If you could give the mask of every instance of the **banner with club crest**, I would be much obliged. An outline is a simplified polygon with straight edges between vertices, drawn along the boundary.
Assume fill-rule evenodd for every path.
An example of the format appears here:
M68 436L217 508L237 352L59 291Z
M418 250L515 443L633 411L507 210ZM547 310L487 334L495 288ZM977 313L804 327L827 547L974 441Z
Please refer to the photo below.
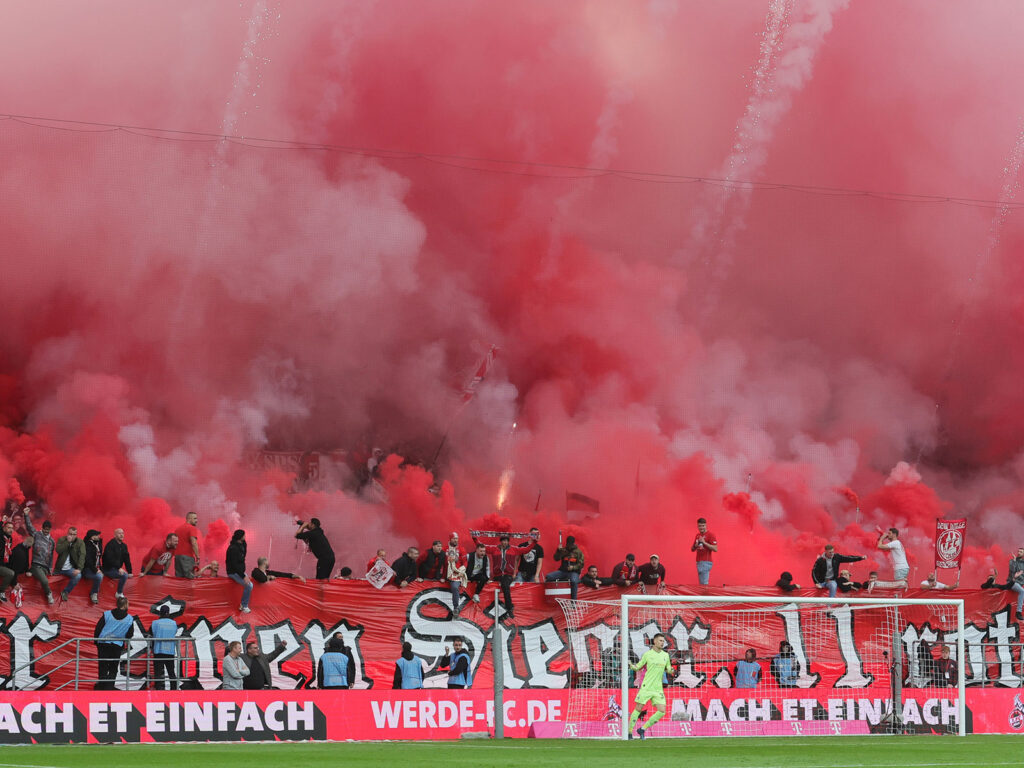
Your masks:
M960 569L967 523L966 519L949 520L937 519L936 524L935 551L935 568L940 569Z

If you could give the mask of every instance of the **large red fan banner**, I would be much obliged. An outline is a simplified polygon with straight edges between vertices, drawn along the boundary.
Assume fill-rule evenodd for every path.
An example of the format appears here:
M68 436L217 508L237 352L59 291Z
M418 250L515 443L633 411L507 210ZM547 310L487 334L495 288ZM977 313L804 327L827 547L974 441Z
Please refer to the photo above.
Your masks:
M184 667L191 689L220 689L220 664L228 642L255 642L267 653L283 643L287 649L270 664L274 688L285 690L316 687L315 667L329 637L340 632L356 663L355 689L388 689L392 684L396 661L406 640L426 665L426 687L445 688L448 676L438 663L455 637L462 637L470 653L475 688L489 688L494 675L489 644L494 624L494 592L488 587L479 603L466 602L457 618L450 613L451 593L445 584L424 581L401 590L391 585L378 590L363 580L297 583L286 579L256 586L249 615L236 613L242 587L224 578L189 580L166 577L133 578L126 588L138 636L147 631L161 606L168 606L190 660ZM23 607L0 603L0 687L35 690L91 688L97 673L93 644L82 643L82 662L75 668L75 643L60 646L73 637L92 638L103 611L113 607L114 584L103 584L99 607L89 604L84 584L65 603L47 607L34 583L27 583ZM509 688L569 688L570 651L578 674L601 667L601 652L617 640L617 609L595 618L570 645L563 613L541 584L520 584L511 589L517 621L505 631L505 684ZM1020 685L1014 666L1018 628L1003 591L960 590L954 593L907 590L903 597L964 597L967 642L973 645L968 655L968 684ZM909 658L919 639L948 643L956 634L956 612L926 605L900 611L900 625L890 628L903 640ZM666 633L674 647L691 647L699 663L704 644L737 633L724 623L746 621L742 612L697 617L707 627L702 642L691 636L694 630L669 611L647 629ZM755 630L745 629L745 643L765 659L775 653L781 639L802 648L806 640L796 624L771 611ZM831 688L864 649L837 647L810 659L815 687ZM704 592L695 587L668 586L666 595L735 595L741 608L743 595L764 597L821 596L818 590L803 590L784 596L768 587L716 588ZM132 690L145 686L147 644L136 639L130 646L131 666L117 679L117 688ZM856 617L845 611L852 626L830 630L860 644L876 633L874 613ZM580 588L580 599L618 601L621 588ZM742 659L744 647L724 649ZM63 580L53 580L58 592Z

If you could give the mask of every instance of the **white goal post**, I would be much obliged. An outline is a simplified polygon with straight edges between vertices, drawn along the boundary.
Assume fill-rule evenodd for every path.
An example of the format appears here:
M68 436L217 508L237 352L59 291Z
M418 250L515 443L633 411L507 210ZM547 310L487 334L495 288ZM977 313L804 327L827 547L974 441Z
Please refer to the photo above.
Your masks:
M658 633L666 636L673 661L672 677L665 676L664 699L643 708L655 736L755 735L928 732L966 734L964 606L963 599L829 598L627 594L616 601L561 600L570 639L570 696L566 716L566 736L630 739L630 715L637 689L631 687L631 663L637 662ZM776 642L779 651L768 663Z

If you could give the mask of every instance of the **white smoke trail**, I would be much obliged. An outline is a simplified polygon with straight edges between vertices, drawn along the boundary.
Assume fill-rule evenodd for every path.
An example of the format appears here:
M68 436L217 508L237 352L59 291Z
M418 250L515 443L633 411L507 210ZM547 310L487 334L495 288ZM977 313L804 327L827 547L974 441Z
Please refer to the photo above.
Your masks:
M265 0L258 0L254 4L247 22L246 36L232 83L232 90L226 103L221 129L222 134L226 136L236 135L239 129L240 120L249 114L244 105L249 98L255 98L262 84L264 66L270 60L259 54L259 44L276 31L274 21L280 17L275 8L268 6ZM217 151L222 160L225 142L221 141ZM258 103L254 102L253 109L259 109Z
M200 209L201 214L196 224L194 247L183 252L182 300L178 302L169 320L169 350L172 355L179 345L184 345L197 324L202 322L202 317L186 299L194 293L197 273L206 259L208 250L217 243L217 212L225 190L225 161L232 141L222 137L217 143L213 155L209 161L210 172L205 185L204 200ZM225 104L220 129L223 137L237 135L241 118L249 112L241 106L247 99L254 98L262 83L263 67L267 59L258 55L258 44L267 37L271 28L271 17L279 18L279 14L268 6L266 0L256 0L246 22L246 34L232 80L232 87Z
M834 15L848 5L849 0L770 0L760 47L760 56L755 71L747 104L735 127L732 150L714 177L723 180L723 191L698 209L685 254L688 261L700 260L712 267L710 288L721 281L731 264L736 237L744 228L753 188L743 180L754 181L765 164L770 143L781 120L789 111L796 95L811 77L814 60L828 32L832 29Z
M1002 170L1002 182L999 200L1001 204L996 208L996 212L990 225L985 250L978 256L981 261L978 267L984 267L984 263L989 259L1000 243L1003 229L1021 184L1020 172L1024 161L1024 120L1022 120L1012 149Z

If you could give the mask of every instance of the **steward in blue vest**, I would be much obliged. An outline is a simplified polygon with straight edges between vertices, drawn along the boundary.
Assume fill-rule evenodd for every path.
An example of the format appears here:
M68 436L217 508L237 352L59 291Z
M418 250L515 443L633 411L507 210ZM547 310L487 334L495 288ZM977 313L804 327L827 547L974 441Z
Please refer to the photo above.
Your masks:
M125 639L134 636L134 628L135 617L128 613L128 601L126 597L119 597L116 602L116 608L111 611L105 611L97 623L95 629L98 660L99 678L95 685L95 690L113 690L120 657L124 649Z
M747 649L744 660L738 661L735 666L734 671L736 688L749 689L756 688L760 682L762 671L760 666L756 660L756 649Z
M423 670L422 661L412 653L412 644L405 641L401 657L397 660L393 684L393 689L423 689Z
M168 604L160 607L160 617L152 622L149 634L157 641L152 643L150 647L153 667L151 683L153 687L163 690L165 677L171 690L178 690L177 672L175 666L178 644L173 640L177 635L179 627L175 621L169 617L170 612Z
M318 687L322 689L347 689L349 685L349 668L350 662L349 658L344 652L344 645L338 640L333 638L328 642L326 651L320 656L317 675Z
M471 688L473 679L470 666L471 658L470 654L463 646L462 638L453 638L454 652L449 653L449 649L446 646L446 655L440 659L439 668L444 669L449 668L448 689L456 689Z
M771 664L771 672L780 687L795 687L800 671L800 663L795 657L791 644L787 641L780 641L779 654L773 657Z

